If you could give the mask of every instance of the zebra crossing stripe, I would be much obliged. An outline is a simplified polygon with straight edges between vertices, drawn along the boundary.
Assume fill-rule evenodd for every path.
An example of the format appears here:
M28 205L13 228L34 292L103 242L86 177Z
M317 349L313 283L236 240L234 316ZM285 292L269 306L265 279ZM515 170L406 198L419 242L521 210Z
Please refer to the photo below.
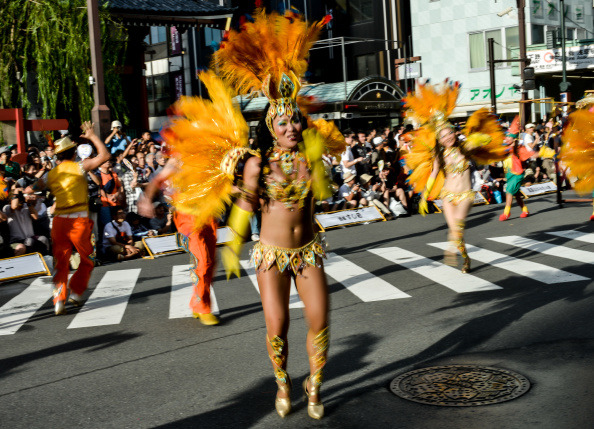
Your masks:
M512 272L519 275L525 276L546 284L552 284L569 282L585 280L589 280L589 278L563 271L546 265L520 259L509 256L466 244L467 250L471 259L487 263L498 268ZM443 250L449 246L447 242L431 243L429 245Z
M189 272L191 265L176 265L172 267L172 289L170 302L169 319L193 317L193 313L189 305L193 292L193 284ZM211 306L211 312L216 315L220 313L214 290L211 284L210 292Z
M81 309L69 325L67 329L118 324L121 322L131 294L134 288L140 273L141 268L106 272L103 277Z
M328 253L328 258L324 263L325 273L339 282L348 290L364 302L409 298L411 297L387 282L363 269L359 266L336 254Z
M259 295L260 294L255 269L252 263L248 260L240 261L242 268L247 272L248 276ZM292 278L291 283L289 302L289 308L304 308L304 305L300 298L293 279Z
M454 291L460 293L502 289L502 288L492 283L470 274L464 274L459 270L416 254L404 249L396 247L370 249L369 251L389 261L405 267L406 268Z
M549 235L552 235L570 239L587 243L594 244L594 234L590 233L586 233L574 230L562 230L564 231L548 232Z
M571 248L563 246L555 245L526 238L519 236L507 236L503 237L488 238L490 240L513 246L522 248L536 252L567 259L581 263L594 264L594 253L586 251Z
M11 335L17 332L24 323L32 316L51 298L53 285L51 277L41 277L36 279L23 291L14 297L0 308L0 335Z

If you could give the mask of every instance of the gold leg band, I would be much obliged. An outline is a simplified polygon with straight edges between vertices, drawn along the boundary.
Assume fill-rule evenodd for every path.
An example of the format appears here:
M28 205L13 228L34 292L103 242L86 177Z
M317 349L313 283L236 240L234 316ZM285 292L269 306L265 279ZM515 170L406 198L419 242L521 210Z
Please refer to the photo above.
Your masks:
M326 327L316 335L313 341L314 354L310 358L313 363L316 370L310 379L314 389L322 384L323 380L323 369L326 364L329 340L329 327Z

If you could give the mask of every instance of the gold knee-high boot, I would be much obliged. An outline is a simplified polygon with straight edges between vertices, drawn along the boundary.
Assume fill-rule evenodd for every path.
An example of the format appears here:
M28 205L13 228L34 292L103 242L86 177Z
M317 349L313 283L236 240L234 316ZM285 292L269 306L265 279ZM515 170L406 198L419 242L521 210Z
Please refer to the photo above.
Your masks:
M467 253L464 237L465 225L465 221L461 219L458 223L458 228L457 247L460 253L464 260L464 263L462 269L462 273L468 273L470 270L470 259Z
M304 391L308 401L307 410L308 408L308 414L311 418L320 419L324 416L324 407L321 401L319 401L319 389L323 380L323 369L327 361L327 357L329 338L329 328L328 326L314 336L313 343L314 354L309 357L310 361L315 369L315 373L305 379L303 385ZM318 396L318 401L311 401L311 396ZM311 388L308 388L308 381L311 385Z
M290 398L291 382L289 375L285 369L287 356L287 342L278 336L274 336L271 341L267 336L267 340L272 348L273 353L270 357L273 365L278 390L286 393L286 398L279 398L278 393L275 402L275 408L280 417L285 417L291 410L291 402Z
M456 250L457 246L457 236L454 232L448 231L448 247L444 251L444 263L449 266L457 267L458 261Z

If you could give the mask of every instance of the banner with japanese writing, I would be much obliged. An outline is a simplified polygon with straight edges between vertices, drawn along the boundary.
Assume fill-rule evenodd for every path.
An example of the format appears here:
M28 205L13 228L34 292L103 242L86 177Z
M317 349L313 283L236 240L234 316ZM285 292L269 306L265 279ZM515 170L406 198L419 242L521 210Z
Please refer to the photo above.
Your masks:
M374 206L372 207L367 207L355 209L326 213L320 213L315 215L315 219L322 229L334 228L340 226L366 222L379 221L385 221L385 219L379 210Z

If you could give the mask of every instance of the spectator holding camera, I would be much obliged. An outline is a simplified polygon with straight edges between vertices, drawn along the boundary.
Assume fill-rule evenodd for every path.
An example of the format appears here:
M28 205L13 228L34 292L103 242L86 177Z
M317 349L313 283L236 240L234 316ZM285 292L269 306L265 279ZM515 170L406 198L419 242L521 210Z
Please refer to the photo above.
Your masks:
M349 172L344 177L344 181L343 185L339 189L339 197L342 198L346 201L346 209L356 208L359 206L359 202L361 195L360 190L361 190L359 185L355 183L356 179L355 175Z
M155 209L155 216L150 221L150 225L151 229L156 230L159 236L160 235L174 232L173 231L172 224L173 219L173 215L169 211L166 204L160 203Z
M144 250L144 246L142 242L134 242L133 237L133 233L130 225L126 220L126 213L123 208L118 208L115 213L113 220L105 225L103 236L103 248L106 256L110 259L121 261L141 257Z
M44 255L48 254L49 250L49 241L47 237L35 235L33 221L38 220L37 203L36 195L25 195L22 189L14 187L10 203L3 207L3 211L7 218L10 235L10 242L16 256L32 252L39 252Z
M5 178L7 179L15 181L20 178L21 171L20 164L16 162L11 160L12 152L11 147L5 146L0 149L0 169L4 170Z
M120 150L124 151L130 142L130 139L126 135L126 134L122 129L122 125L120 121L114 120L111 125L111 132L109 136L105 139L105 145L109 148L111 155Z

